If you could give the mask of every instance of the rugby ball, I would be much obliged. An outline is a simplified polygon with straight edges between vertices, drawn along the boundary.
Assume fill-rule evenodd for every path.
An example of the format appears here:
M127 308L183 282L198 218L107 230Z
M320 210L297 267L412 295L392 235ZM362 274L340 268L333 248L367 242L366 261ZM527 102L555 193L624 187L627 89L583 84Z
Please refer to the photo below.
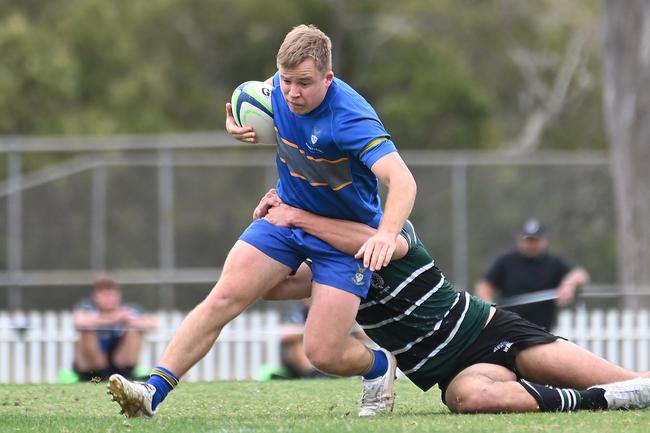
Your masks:
M247 81L238 86L234 91L232 95L231 101L234 119L238 126L244 127L248 126L252 127L256 134L257 142L267 144L276 144L276 136L274 125L271 97L272 86L264 82L258 81Z

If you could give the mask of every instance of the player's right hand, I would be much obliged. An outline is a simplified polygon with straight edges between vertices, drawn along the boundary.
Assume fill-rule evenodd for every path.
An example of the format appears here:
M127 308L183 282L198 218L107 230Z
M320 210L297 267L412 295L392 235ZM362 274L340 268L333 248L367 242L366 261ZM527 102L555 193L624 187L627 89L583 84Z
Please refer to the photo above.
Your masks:
M255 209L253 213L253 220L259 219L265 216L268 212L271 207L279 206L282 202L275 189L271 188L261 199L258 205Z
M252 127L241 127L237 125L233 116L232 107L231 103L226 103L226 122L225 127L227 132L236 139L243 142L253 143L257 142L255 133Z

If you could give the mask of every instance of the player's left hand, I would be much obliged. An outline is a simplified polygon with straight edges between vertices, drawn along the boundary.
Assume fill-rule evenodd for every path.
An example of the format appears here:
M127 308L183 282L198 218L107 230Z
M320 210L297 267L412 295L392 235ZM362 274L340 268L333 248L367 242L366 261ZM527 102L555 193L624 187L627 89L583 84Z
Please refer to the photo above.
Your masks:
M397 242L397 235L382 231L378 231L364 243L355 255L355 258L359 259L363 258L364 263L364 267L368 268L372 271L376 271L388 265L396 248Z

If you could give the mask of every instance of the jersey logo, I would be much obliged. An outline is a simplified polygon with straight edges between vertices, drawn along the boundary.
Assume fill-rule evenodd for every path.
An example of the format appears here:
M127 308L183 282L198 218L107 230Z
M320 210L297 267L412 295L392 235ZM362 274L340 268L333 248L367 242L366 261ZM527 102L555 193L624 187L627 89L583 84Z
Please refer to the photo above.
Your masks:
M504 352L508 352L511 347L514 343L504 340L494 347L493 352L494 353L501 350Z
M305 144L310 151L317 153L322 153L322 150L315 146L319 138L319 134L321 133L321 129L317 127L314 127L311 134L310 138L311 146L309 142L305 142Z
M375 272L375 273L372 274L371 281L371 286L375 289L381 289L383 288L385 283L383 279L379 274Z
M364 280L365 272L366 269L361 267L357 264L358 270L352 278L353 283L358 286L362 286L364 284Z

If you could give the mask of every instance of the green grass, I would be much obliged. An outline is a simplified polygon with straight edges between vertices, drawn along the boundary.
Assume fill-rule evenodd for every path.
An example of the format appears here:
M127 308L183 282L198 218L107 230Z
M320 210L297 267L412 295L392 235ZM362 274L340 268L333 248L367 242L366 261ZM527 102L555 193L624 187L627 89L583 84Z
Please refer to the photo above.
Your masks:
M404 433L427 432L484 432L488 433L533 432L566 432L587 433L608 432L650 432L650 410L623 412L584 412L561 414L453 415L441 404L438 390L423 393L405 380L397 383L397 402L394 414L368 419L358 419L357 414L360 386L359 380L309 380L301 381L184 383L170 395L153 419L126 419L118 414L118 407L106 393L105 384L49 385L0 385L0 433L31 432L45 433L126 432L215 432L315 432L320 433L369 432Z

